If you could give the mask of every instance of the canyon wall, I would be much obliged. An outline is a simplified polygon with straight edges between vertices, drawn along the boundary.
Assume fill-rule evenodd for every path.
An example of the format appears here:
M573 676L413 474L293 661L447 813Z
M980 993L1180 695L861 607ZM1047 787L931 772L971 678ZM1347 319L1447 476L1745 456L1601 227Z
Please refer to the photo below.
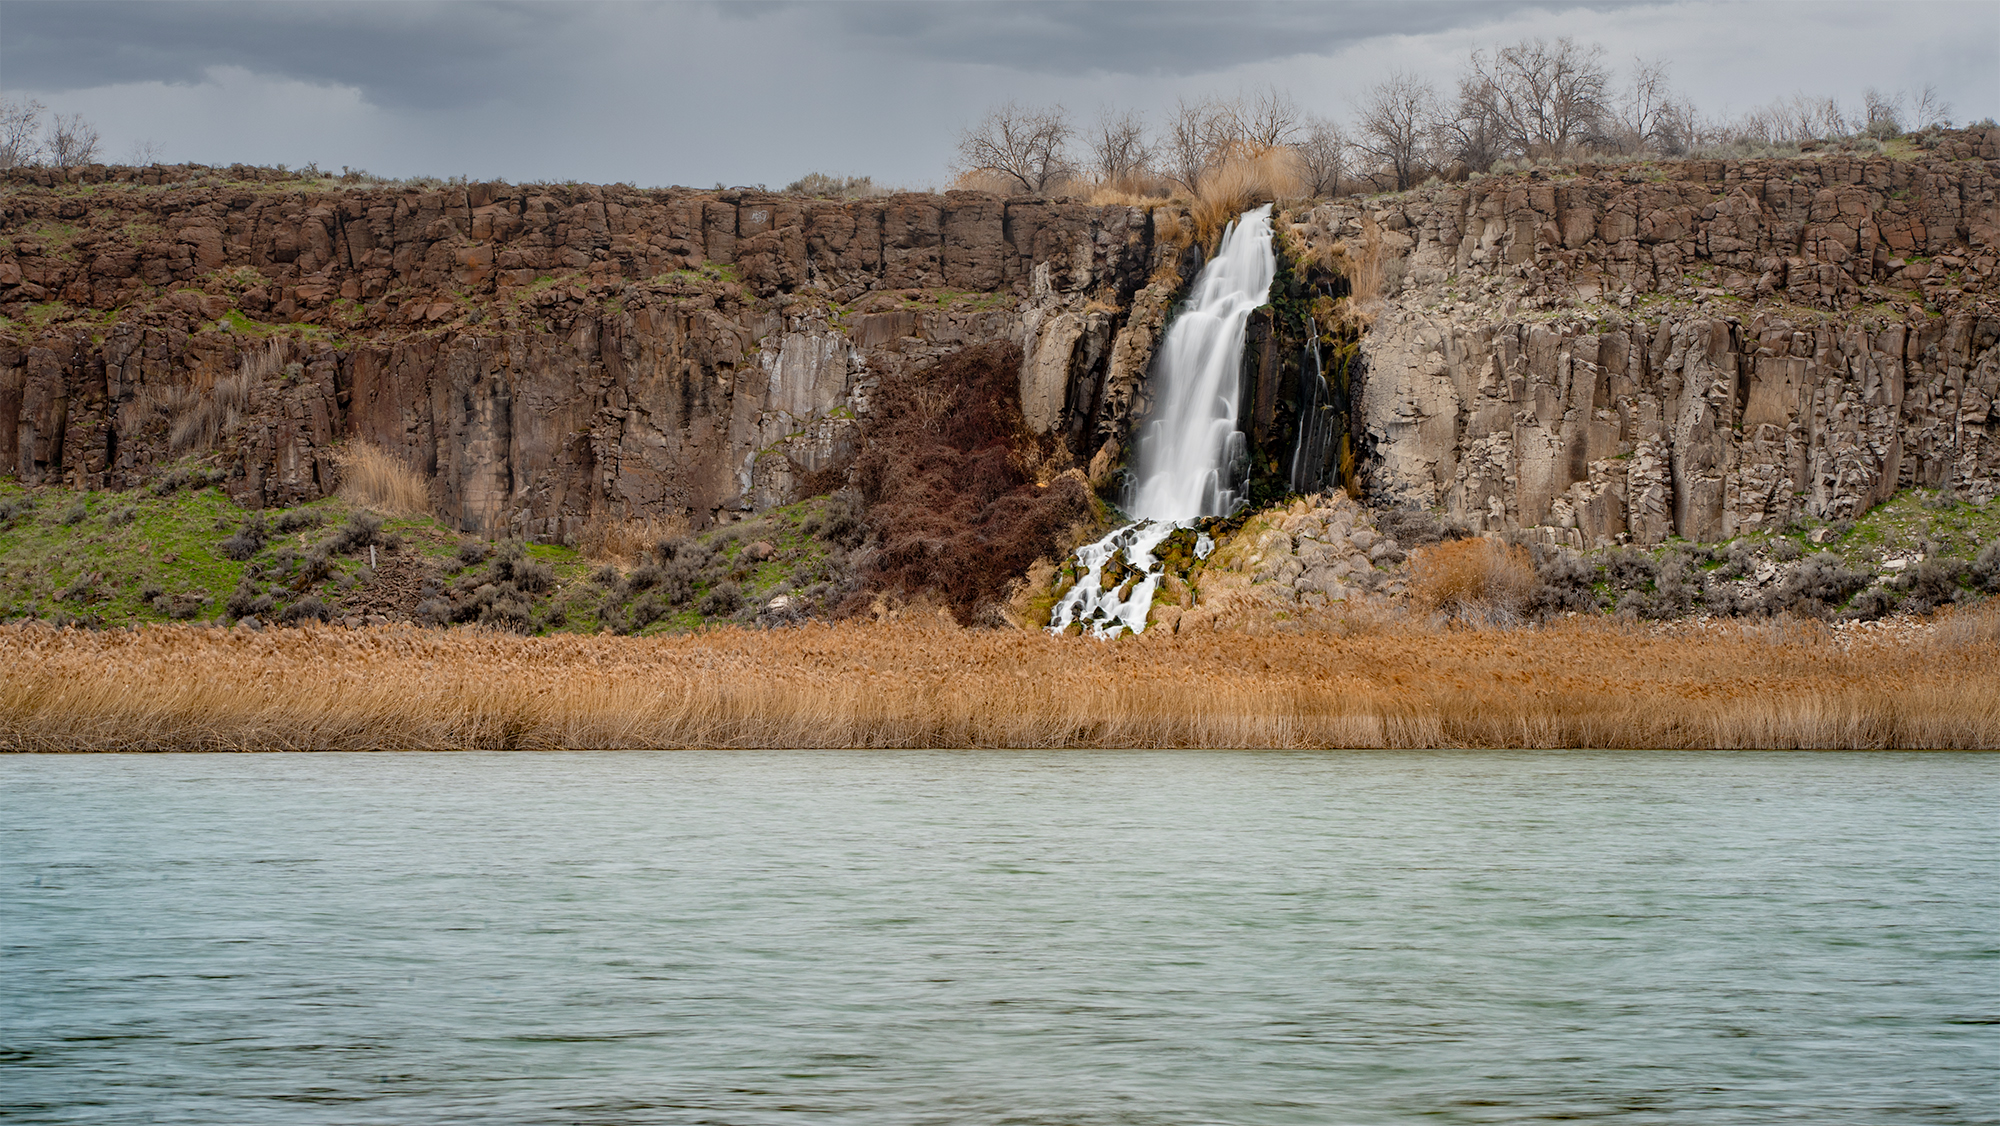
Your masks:
M952 192L839 202L744 192L641 191L623 187L470 184L419 188L343 186L260 169L15 170L0 187L0 464L23 480L128 488L189 457L220 463L232 495L257 506L314 499L335 487L340 442L363 438L397 454L432 479L434 507L468 531L562 538L592 519L680 515L697 527L792 499L805 483L844 466L875 381L971 342L1010 337L1023 343L1022 404L1033 428L1058 435L1083 464L1125 427L1171 297L1199 261L1175 209L1147 210Z
M1488 177L1364 202L1325 204L1293 217L1297 244L1348 263L1356 284L1355 314L1369 321L1356 425L1366 436L1362 475L1370 500L1438 508L1475 530L1533 529L1538 537L1575 546L1725 539L1804 517L1850 518L1904 486L1947 487L1983 500L2000 491L2000 306L1994 299L2000 248L2000 129L1953 133L1894 158L1827 151L1793 159L1606 165Z
M256 168L91 169L0 173L0 473L89 487L130 488L190 459L224 469L231 494L252 505L295 504L334 488L342 443L363 439L394 452L431 479L435 509L468 531L562 539L594 520L674 515L698 527L791 500L840 479L882 376L916 371L969 342L1018 340L1022 414L1099 483L1116 469L1172 299L1201 264L1186 212L949 192L850 201L588 185L348 185ZM1903 486L1949 487L1982 499L2000 494L2000 309L1993 290L2000 247L2000 131L1980 129L1868 156L1831 151L1773 160L1690 160L1513 172L1389 196L1290 208L1279 221L1305 303L1352 288L1343 316L1367 326L1348 399L1364 498L1438 509L1476 530L1518 529L1571 545L1724 538L1805 517L1851 517ZM1281 385L1266 335L1259 387Z

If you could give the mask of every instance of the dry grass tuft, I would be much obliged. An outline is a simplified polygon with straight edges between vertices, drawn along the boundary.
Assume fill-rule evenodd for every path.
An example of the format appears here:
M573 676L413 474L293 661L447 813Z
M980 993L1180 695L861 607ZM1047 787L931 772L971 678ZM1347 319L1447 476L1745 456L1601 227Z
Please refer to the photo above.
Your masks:
M0 626L0 748L16 750L126 750L714 747L1762 747L1767 748L2000 747L2000 647L1987 635L1928 642L1856 637L1841 645L1728 626L1675 637L1599 621L1535 629L1434 632L1358 617L1349 628L1280 633L1154 632L1108 644L1028 632L960 629L944 621L904 619L891 624L812 624L780 631L729 629L660 638L522 637L475 630L309 628L260 632L167 626L91 633L36 624Z
M1536 589L1536 574L1530 554L1524 548L1488 538L1472 538L1436 544L1413 553L1410 563L1410 591L1413 601L1422 609L1443 614L1452 620L1478 624L1513 624L1519 621Z
M1177 185L1165 178L1143 174L1133 174L1110 180L1100 181L1090 189L1090 203L1095 206L1120 206L1150 208L1166 202L1175 196Z
M1171 288L1178 288L1182 281L1180 260L1183 253L1167 253L1164 248L1172 248L1178 252L1183 252L1195 243L1193 225L1184 210L1176 206L1157 206L1151 212L1154 241L1161 250L1156 253L1158 264L1149 279L1149 284L1163 284Z
M1227 224L1257 204L1298 196L1302 190L1295 152L1285 147L1255 149L1241 148L1225 157L1199 180L1198 197L1190 211L1197 238L1211 257Z
M1361 329L1369 327L1381 307L1385 285L1385 271L1380 228L1371 215L1363 218L1363 230L1359 245L1345 240L1338 241L1329 248L1330 266L1348 280L1350 293L1335 304L1338 319Z
M692 529L690 521L683 514L617 519L599 514L577 533L574 545L583 557L594 562L611 562L626 566L635 565L660 542L688 535Z
M1932 635L1933 644L1949 648L1962 648L2000 645L2000 599L1991 599L1969 608L1954 608L1941 615L1934 628Z
M184 385L148 390L138 401L138 411L155 413L167 420L169 448L174 454L211 449L227 434L238 428L249 405L256 379L248 373L240 372L218 378L208 389Z
M391 516L408 516L428 513L430 506L429 488L424 479L396 456L369 442L357 440L348 444L337 456L341 479L336 495L352 504L373 509Z
M1021 186L1006 174L984 169L971 169L960 173L950 185L950 190L974 191L1000 196L1012 196L1021 194Z

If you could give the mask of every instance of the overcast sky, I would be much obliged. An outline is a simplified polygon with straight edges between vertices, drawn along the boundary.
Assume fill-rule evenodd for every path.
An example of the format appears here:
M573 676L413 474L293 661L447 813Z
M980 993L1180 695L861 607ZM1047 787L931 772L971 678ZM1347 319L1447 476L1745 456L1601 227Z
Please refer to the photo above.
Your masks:
M1421 73L1447 89L1470 48L1562 35L1600 44L1622 73L1636 56L1668 60L1675 84L1711 115L1729 114L1800 91L1858 106L1864 86L1909 90L1934 83L1960 122L2000 114L2000 5L1987 0L1906 0L1898 3L1676 2L1120 3L644 3L304 0L0 0L0 94L91 118L115 161L150 140L166 161L349 166L382 175L627 182L643 185L783 184L811 171L862 175L906 188L945 186L959 132L998 101L1059 102L1086 120L1107 104L1140 109L1156 122L1175 99L1281 87L1306 110L1344 121L1357 97L1395 68Z

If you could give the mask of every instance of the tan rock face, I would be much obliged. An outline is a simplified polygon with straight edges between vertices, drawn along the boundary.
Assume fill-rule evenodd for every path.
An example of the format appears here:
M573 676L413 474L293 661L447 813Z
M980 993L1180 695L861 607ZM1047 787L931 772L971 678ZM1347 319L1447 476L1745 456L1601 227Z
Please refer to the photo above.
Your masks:
M191 450L175 446L167 403L194 401L254 368L244 405L218 438L232 493L252 504L291 504L332 490L337 443L364 438L396 452L431 478L437 509L469 531L560 538L593 518L677 514L702 524L793 499L802 480L845 466L881 375L916 370L962 345L1008 338L1024 341L1023 398L1038 429L1062 433L1082 465L1119 434L1166 305L1147 283L1159 266L1146 211L955 192L843 203L759 194L477 184L429 190L339 189L298 182L224 186L201 180L203 170L96 170L92 191L35 170L3 174L14 189L0 203L0 313L16 322L0 339L0 472L94 487L133 487ZM233 168L231 178L277 180L277 173Z
M1584 547L1609 542L1657 543L1672 535L1711 541L1778 526L1798 515L1855 516L1902 487L1948 485L1981 499L2000 494L2000 306L1994 295L2000 256L2000 167L1992 131L1949 139L1935 158L1688 162L1645 169L1613 169L1556 180L1515 176L1431 188L1365 207L1321 206L1297 229L1310 245L1378 246L1384 255L1384 292L1373 303L1357 414L1368 445L1363 480L1372 500L1433 506L1475 529L1542 528L1545 538Z

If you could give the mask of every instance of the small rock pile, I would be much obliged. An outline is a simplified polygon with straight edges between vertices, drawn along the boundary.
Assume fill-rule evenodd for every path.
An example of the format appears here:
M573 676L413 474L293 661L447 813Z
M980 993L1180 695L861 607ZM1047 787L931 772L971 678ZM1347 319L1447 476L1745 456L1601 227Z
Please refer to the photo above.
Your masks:
M1377 514L1340 493L1301 499L1281 510L1253 519L1231 539L1230 549L1220 553L1220 567L1249 575L1254 589L1270 598L1312 606L1344 601L1368 592L1401 593L1403 586L1398 568L1408 557L1403 545L1377 525Z

